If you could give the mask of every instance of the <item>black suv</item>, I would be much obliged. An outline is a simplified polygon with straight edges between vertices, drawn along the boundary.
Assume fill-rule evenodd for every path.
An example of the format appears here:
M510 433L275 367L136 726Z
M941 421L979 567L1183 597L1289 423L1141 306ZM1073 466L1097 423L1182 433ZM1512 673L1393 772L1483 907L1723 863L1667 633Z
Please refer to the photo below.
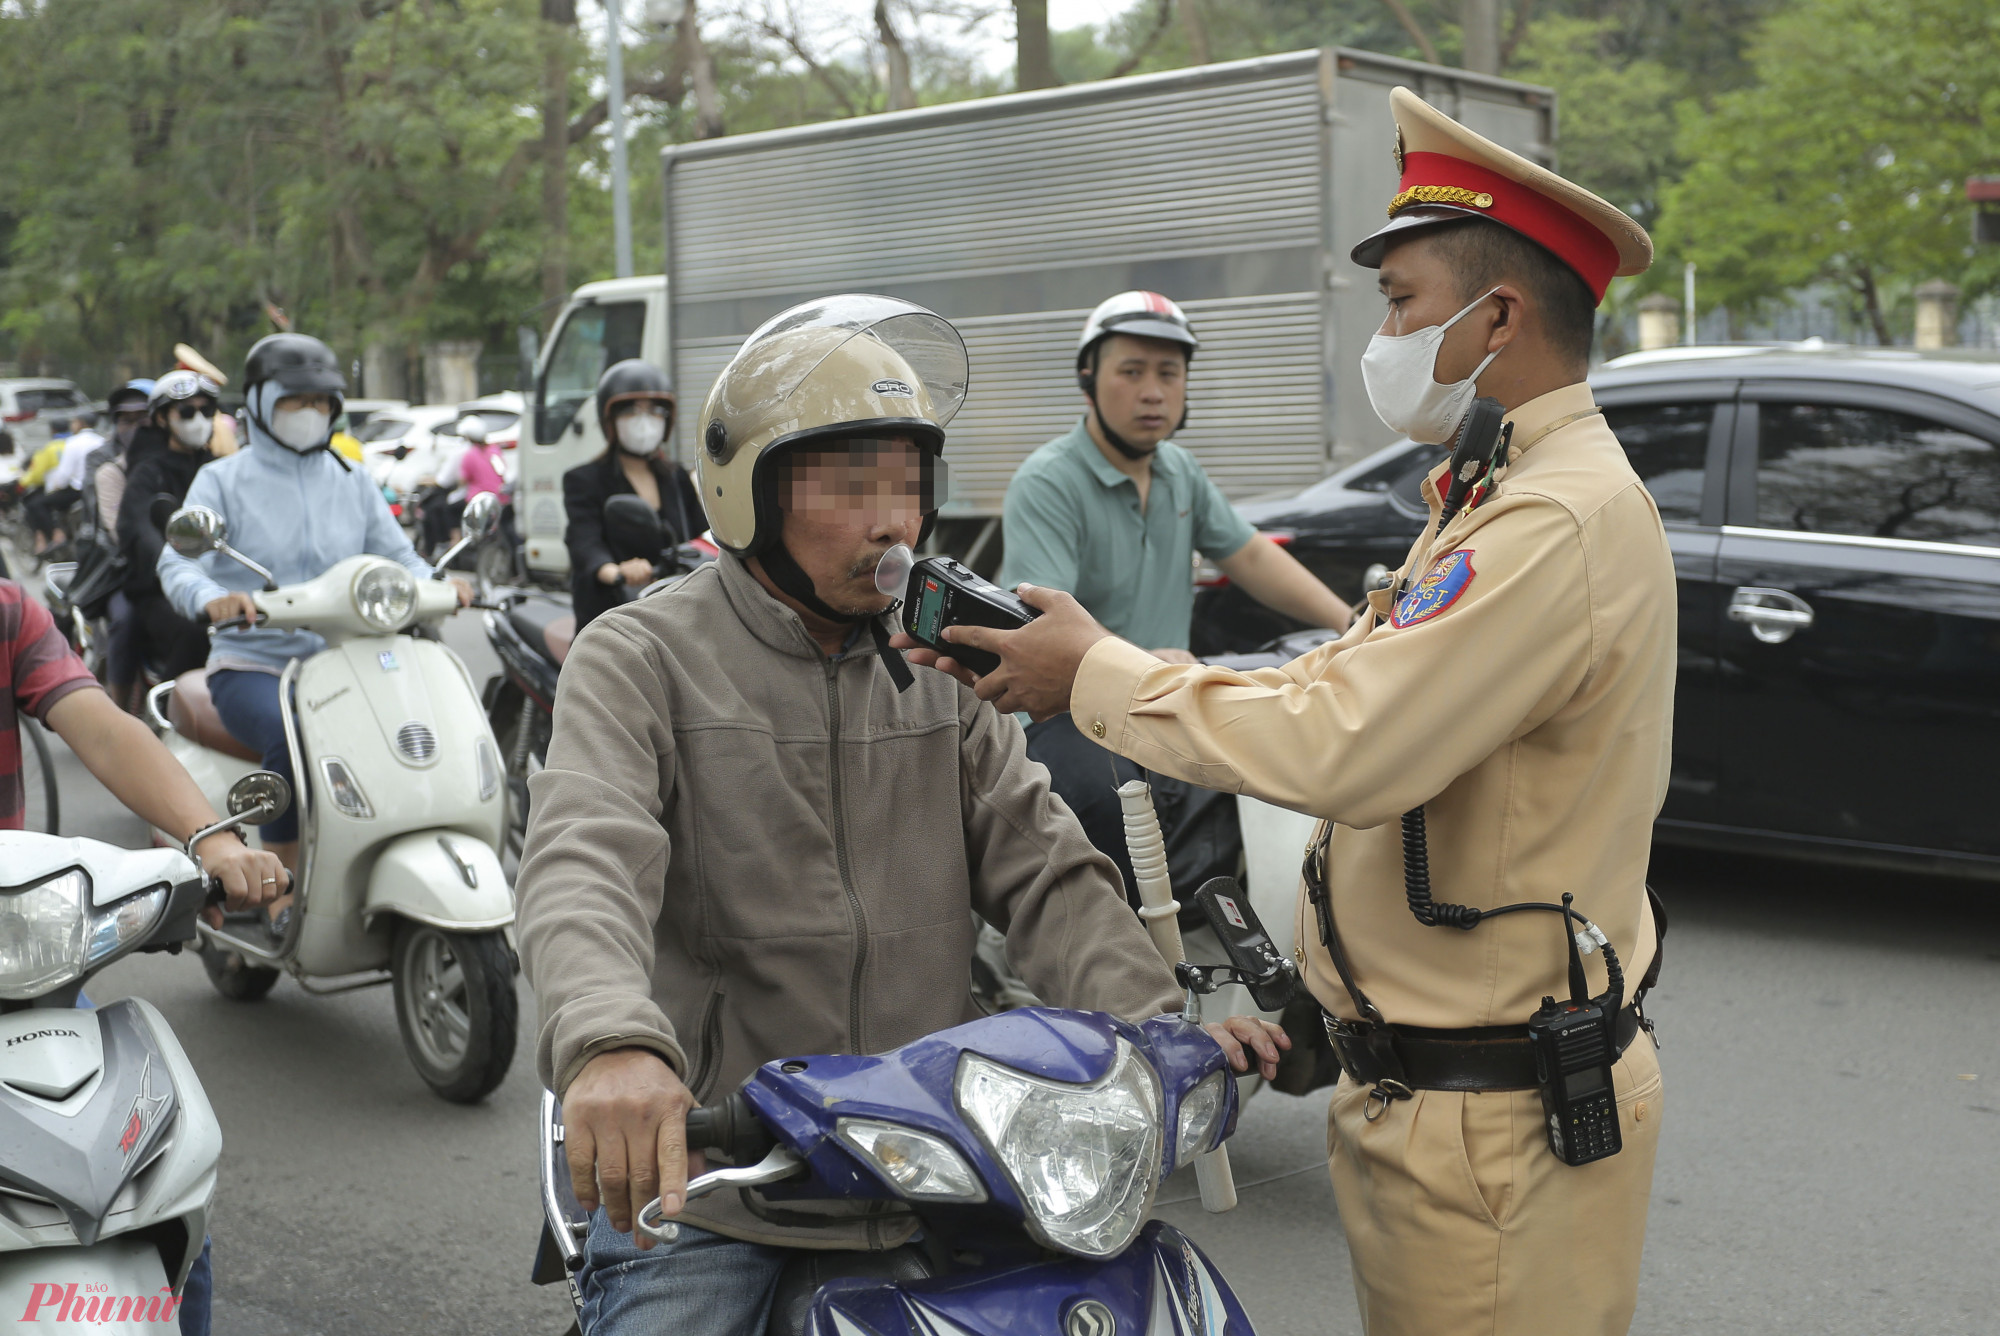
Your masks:
M2000 881L2000 824L1991 807L2000 747L2000 360L1888 350L1712 347L1633 355L1608 364L1590 379L1599 403L1663 515L1679 577L1680 650L1671 788L1658 829L1662 839L1924 869ZM1290 538L1290 551L1345 598L1359 593L1372 566L1398 567L1426 516L1416 488L1441 451L1402 442L1296 495L1238 506L1261 530ZM1199 655L1246 651L1294 627L1220 583L1197 596L1193 647Z

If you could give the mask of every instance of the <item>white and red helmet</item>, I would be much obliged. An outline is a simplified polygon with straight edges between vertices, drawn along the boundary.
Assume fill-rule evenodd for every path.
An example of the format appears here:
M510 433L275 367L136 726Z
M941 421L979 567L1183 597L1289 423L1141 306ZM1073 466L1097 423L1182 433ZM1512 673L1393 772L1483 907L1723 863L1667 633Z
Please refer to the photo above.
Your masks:
M1087 318L1077 345L1077 366L1081 371L1094 345L1112 333L1167 340L1184 346L1190 359L1200 343L1185 314L1175 302L1158 293L1133 289L1118 294L1100 303Z

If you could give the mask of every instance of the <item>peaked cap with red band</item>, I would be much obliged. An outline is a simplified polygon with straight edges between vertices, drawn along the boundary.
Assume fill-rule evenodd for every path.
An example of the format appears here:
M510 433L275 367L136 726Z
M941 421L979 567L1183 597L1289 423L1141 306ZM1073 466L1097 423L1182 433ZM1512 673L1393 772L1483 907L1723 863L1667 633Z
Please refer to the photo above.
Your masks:
M1391 221L1354 247L1350 257L1362 267L1379 268L1387 247L1412 232L1472 217L1486 218L1520 233L1549 250L1581 276L1601 303L1612 277L1639 274L1649 267L1654 252L1650 238L1639 224L1605 200L1460 125L1402 86L1391 92L1391 105L1398 131L1396 151L1401 177L1398 192L1388 208Z

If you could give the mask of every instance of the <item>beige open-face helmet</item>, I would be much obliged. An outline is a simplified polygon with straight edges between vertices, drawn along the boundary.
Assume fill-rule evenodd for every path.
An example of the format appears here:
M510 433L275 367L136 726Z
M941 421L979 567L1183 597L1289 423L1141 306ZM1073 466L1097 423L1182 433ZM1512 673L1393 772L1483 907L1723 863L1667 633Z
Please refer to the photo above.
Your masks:
M697 476L711 531L719 544L742 556L757 555L775 541L783 526L777 487L778 461L794 448L899 437L912 439L923 453L926 528L948 494L948 474L942 456L945 428L964 401L970 373L963 341L950 323L928 309L900 299L869 294L840 294L801 304L774 317L750 335L711 388L702 414Z

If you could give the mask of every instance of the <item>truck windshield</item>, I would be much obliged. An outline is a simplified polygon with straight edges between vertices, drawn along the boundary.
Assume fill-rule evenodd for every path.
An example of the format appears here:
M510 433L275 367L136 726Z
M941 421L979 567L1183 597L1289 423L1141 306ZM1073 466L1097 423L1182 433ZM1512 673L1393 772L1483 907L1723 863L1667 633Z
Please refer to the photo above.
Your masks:
M619 361L640 356L645 304L639 301L579 305L568 314L544 367L536 395L535 439L538 444L555 444L568 427L580 406L594 395L598 379L606 368Z

